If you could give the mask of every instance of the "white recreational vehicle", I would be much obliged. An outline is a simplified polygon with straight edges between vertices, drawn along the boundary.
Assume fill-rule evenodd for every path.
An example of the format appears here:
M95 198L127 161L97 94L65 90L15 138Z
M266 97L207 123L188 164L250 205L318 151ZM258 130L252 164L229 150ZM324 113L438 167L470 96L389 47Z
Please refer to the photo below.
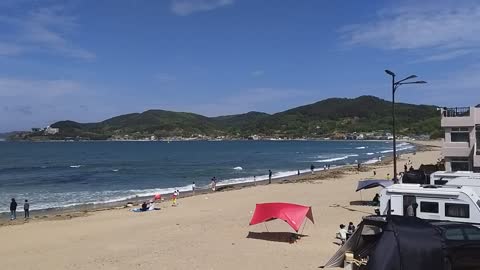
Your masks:
M444 185L448 183L451 180L458 178L470 178L480 180L480 173L476 173L469 171L460 171L452 172L442 171L438 171L433 173L430 175L430 184L433 185Z
M408 215L409 212L413 212L415 216L423 219L434 220L445 220L472 223L480 223L480 197L472 188L464 186L422 186L418 184L395 184L382 190L380 198L380 215L388 215L389 210L391 215Z

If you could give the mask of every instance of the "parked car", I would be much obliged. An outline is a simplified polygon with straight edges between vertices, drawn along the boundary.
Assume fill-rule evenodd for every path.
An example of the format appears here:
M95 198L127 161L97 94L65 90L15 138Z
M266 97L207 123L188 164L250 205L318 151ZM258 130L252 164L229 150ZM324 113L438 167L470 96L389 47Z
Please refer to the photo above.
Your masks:
M442 234L444 238L446 247L446 270L475 270L480 269L480 228L472 224L460 223L453 223L449 222L447 223L432 223L432 225L436 226L442 230Z

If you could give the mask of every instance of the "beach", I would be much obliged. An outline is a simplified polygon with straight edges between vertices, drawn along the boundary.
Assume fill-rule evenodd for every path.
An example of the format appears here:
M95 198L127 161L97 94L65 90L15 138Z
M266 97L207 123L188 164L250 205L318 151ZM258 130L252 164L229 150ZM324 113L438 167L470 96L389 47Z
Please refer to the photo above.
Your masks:
M374 177L373 170L378 174L375 178L385 178L389 172L392 176L392 163L364 165L360 173L350 167L326 176L319 172L314 175L307 174L282 180L270 185L258 185L187 197L180 197L178 206L172 206L168 200L157 205L161 210L134 214L127 208L116 208L100 211L75 213L33 220L27 223L19 222L12 226L0 226L2 269L150 269L154 268L165 269L316 269L328 260L339 247L334 238L340 224L360 223L362 216L374 214L374 207L357 205L351 202L371 199L380 189L372 189L355 193L358 180ZM278 220L252 226L248 225L256 204L264 202L288 202L312 206L315 225L308 221L299 232L305 236L293 244L283 242L280 236L269 240L248 238L249 232L293 232L285 222ZM424 164L434 164L440 156L440 148L420 148L416 153L402 155L398 162L398 170L402 171L403 165L409 157L415 167ZM439 146L439 141L416 144Z

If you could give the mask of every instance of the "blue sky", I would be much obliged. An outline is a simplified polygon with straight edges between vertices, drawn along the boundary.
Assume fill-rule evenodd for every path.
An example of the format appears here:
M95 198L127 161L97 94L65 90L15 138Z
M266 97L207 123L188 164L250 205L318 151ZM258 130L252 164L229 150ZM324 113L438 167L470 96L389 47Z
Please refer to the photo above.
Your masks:
M480 67L478 56L480 46L480 1L408 1L232 0L106 0L102 1L88 0L1 0L0 6L0 131L23 130L67 119L83 122L98 121L120 114L155 109L186 111L212 116L257 111L272 113L331 97L353 97L368 94L390 99L389 78L384 72L387 67L402 77L415 74L429 84L405 86L399 89L397 99L405 102L451 106L474 105L480 103Z

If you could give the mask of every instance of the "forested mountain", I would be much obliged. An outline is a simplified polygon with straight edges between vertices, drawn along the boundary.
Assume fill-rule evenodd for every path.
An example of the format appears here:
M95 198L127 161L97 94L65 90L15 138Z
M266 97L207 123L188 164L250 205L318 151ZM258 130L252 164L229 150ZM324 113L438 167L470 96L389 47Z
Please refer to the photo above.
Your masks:
M372 96L362 96L354 99L342 98L332 98L273 114L268 114L260 112L250 112L243 114L214 117L207 117L192 113L157 110L151 110L140 113L135 113L118 116L98 123L79 123L71 121L63 121L52 124L52 127L60 128L60 133L50 137L56 138L71 137L80 137L94 139L102 139L127 135L136 138L154 135L159 138L176 136L187 137L202 135L211 137L222 136L240 138L252 135L288 137L292 138L307 137L323 137L338 133L390 131L392 120L391 102ZM398 103L396 107L397 131L401 134L411 135L416 134L429 134L438 135L440 131L440 116L435 106Z

